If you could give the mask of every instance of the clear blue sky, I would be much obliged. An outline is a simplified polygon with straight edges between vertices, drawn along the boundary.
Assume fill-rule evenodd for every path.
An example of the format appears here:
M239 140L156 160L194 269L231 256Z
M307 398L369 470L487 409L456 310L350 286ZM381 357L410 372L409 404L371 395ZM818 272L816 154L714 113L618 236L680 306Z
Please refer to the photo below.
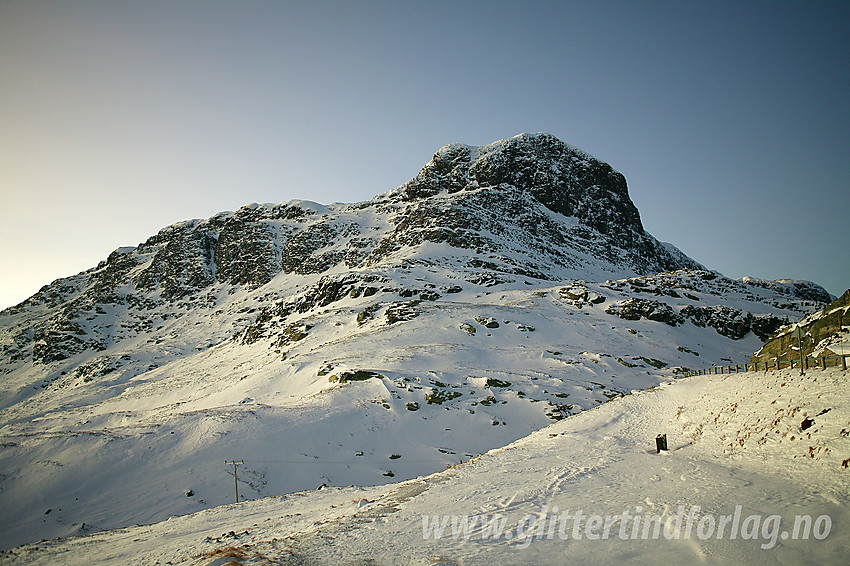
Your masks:
M407 181L446 142L483 144L523 132L545 131L604 160L624 174L647 231L728 276L813 279L837 295L850 285L848 203L850 164L850 2L488 2L78 1L2 0L0 12L0 308L19 302L53 279L91 268L118 246L138 244L169 223L235 209L248 202L279 202L299 197L325 203L362 201Z

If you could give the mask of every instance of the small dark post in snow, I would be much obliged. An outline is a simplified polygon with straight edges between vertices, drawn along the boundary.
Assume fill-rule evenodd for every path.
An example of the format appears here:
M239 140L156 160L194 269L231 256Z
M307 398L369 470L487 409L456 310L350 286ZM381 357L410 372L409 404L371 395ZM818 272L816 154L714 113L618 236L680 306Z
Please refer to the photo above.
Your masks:
M235 499L237 504L239 500L238 495L238 485L237 470L236 466L244 464L244 461L238 461L227 462L226 460L225 465L233 465L234 469L235 491Z
M663 450L666 451L668 450L666 434L658 434L656 438L656 443L657 453Z

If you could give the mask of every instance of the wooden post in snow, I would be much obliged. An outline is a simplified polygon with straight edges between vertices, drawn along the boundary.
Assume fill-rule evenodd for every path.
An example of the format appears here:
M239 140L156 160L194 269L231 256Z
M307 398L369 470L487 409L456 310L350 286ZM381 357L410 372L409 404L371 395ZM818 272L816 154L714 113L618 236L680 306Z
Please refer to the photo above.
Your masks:
M234 472L235 490L235 500L237 504L239 500L238 493L238 485L237 470L236 466L244 464L244 461L233 461L229 462L225 461L225 465L233 465Z

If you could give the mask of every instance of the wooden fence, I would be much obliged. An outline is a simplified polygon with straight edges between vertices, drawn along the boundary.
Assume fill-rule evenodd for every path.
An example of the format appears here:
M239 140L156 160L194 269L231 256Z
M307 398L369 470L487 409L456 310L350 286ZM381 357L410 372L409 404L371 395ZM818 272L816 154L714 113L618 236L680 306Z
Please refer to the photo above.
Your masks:
M785 368L799 368L802 362L803 370L813 368L825 368L840 366L843 370L847 371L847 359L850 354L815 357L806 357L802 359L778 360L763 362L755 362L723 366L716 366L704 369L687 371L681 374L685 377L699 375L734 373L740 373L752 371L767 371L771 369L779 370Z

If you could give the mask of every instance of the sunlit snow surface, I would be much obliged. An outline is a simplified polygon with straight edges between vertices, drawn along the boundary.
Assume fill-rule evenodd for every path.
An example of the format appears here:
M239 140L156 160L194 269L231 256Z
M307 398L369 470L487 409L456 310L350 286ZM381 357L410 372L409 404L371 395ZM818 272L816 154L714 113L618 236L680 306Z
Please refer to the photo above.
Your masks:
M9 563L56 564L223 564L232 559L236 564L607 564L625 561L632 563L781 564L844 564L850 550L846 457L850 457L850 402L847 373L832 370L810 370L802 377L797 370L691 377L647 391L637 391L539 430L520 440L450 469L404 482L376 487L330 488L224 506L150 525L31 545L3 555ZM574 538L572 524L562 531L558 522L551 538L547 522L540 538L525 536L533 519L555 509L616 517L604 539L601 528L581 529L581 539ZM450 523L439 538L424 535L423 523L442 516L473 517L501 517L514 536L485 537L479 524L453 538ZM622 540L619 527L625 510L632 516L658 515L672 526L656 539L629 538L633 519L628 519ZM741 518L734 541L731 537L699 537L698 520L733 515L739 505ZM806 515L829 525L822 540L790 537L795 517ZM675 526L679 505L688 513L697 506L688 536L686 521ZM669 451L656 454L653 438L658 432L667 434ZM815 422L803 432L800 425L806 417Z

